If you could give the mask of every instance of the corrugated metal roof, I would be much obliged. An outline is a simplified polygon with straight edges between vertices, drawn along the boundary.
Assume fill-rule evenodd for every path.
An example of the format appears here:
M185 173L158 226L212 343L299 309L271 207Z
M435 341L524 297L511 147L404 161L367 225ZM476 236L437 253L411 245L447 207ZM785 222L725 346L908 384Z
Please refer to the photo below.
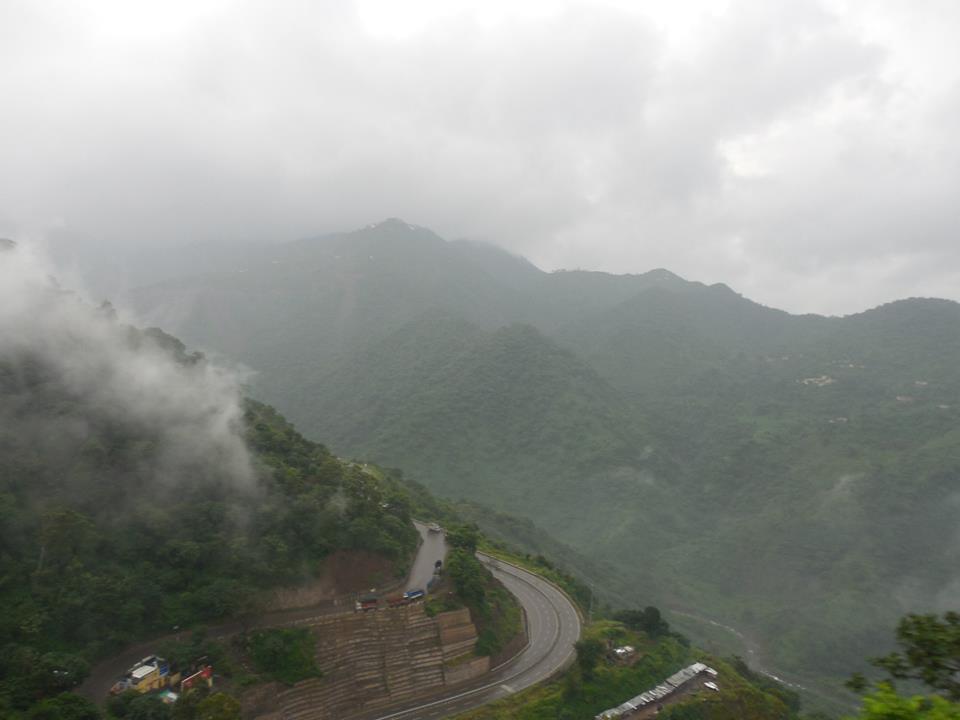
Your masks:
M157 665L143 665L136 667L131 671L131 674L135 679L139 680L143 678L151 673L157 669Z
M595 716L595 720L611 720L627 715L635 710L653 702L667 697L682 685L703 672L716 676L716 671L702 663L698 662L680 670L672 675L662 683L651 689L629 700L616 708L605 711Z

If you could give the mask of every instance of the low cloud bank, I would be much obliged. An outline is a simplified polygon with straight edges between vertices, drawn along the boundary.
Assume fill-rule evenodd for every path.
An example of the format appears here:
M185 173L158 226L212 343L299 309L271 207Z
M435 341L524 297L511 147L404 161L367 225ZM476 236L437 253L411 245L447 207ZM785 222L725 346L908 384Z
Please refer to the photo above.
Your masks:
M203 476L249 491L254 487L253 465L242 434L243 407L238 376L196 355L188 356L178 342L158 331L142 332L119 321L110 305L94 306L75 293L63 289L51 275L44 259L27 247L0 241L0 422L11 432L35 434L38 451L67 452L78 449L89 439L92 423L99 422L127 430L151 444L149 476L162 483L183 482ZM84 413L60 419L57 410L38 401L51 383L62 396L79 400Z

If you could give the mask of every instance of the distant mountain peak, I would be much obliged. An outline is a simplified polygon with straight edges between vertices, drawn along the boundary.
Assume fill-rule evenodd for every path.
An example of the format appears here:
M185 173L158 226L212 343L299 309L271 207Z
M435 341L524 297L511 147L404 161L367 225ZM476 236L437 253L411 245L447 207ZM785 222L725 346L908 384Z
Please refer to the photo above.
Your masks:
M656 268L642 274L643 277L653 280L664 281L675 281L686 282L681 277L670 271L664 268Z
M365 229L379 229L377 228L414 231L421 231L427 229L420 226L408 223L401 218L391 217L382 221L367 225Z

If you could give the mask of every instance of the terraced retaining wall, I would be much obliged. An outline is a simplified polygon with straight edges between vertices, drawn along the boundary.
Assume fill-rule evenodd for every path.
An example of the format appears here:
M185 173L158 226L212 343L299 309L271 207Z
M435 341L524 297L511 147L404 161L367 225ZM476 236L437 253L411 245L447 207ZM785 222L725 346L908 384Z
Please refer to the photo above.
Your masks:
M478 636L467 610L454 611L431 618L425 615L422 604L367 613L352 613L317 617L311 620L310 631L314 635L317 663L323 674L322 678L308 679L289 687L273 683L250 689L243 698L244 717L259 720L345 720L370 711L385 709L481 675L489 669L489 658L464 659L472 653Z

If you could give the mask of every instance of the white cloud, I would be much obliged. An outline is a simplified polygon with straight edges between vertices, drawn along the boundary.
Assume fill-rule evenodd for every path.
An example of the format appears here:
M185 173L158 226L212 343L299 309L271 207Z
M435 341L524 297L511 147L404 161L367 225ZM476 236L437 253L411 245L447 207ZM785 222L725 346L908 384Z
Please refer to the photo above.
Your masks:
M256 490L251 459L243 435L243 413L238 376L208 362L179 364L165 348L114 319L106 310L97 310L74 293L63 290L51 276L50 266L32 248L21 246L9 250L0 246L0 356L7 371L18 375L56 378L45 382L61 387L66 397L81 398L90 415L127 428L154 443L156 455L151 457L150 471L160 483L180 483L197 476L198 468L215 469L220 480L241 491ZM36 420L34 407L20 408L15 395L8 396L0 414L0 421L28 424ZM59 441L49 427L38 436L38 444L54 444ZM81 431L72 441L81 444L87 439Z

